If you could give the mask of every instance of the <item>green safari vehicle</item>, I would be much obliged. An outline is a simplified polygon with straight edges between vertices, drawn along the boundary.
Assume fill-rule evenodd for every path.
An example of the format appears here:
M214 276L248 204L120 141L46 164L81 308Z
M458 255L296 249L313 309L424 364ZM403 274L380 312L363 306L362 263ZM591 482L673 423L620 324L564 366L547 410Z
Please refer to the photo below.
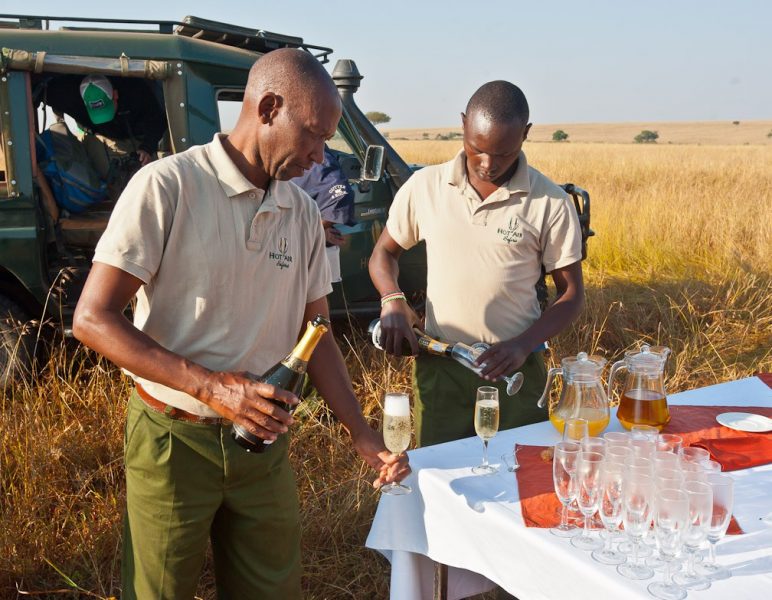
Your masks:
M70 334L71 318L91 263L94 248L107 223L115 196L78 214L70 214L57 205L36 158L35 142L52 120L46 90L52 79L92 74L146 80L163 108L168 126L159 148L159 154L178 152L210 141L217 131L226 131L235 123L250 67L261 54L283 47L302 48L327 64L333 49L305 43L302 38L191 17L178 21L108 20L62 17L0 15L0 222L0 385L30 365L38 327L29 327L30 322L53 324L66 335ZM329 302L334 317L349 314L368 316L380 312L379 297L370 280L367 265L373 246L384 226L393 194L413 172L357 107L354 97L362 78L353 60L339 60L332 71L344 108L336 137L329 143L356 192L356 225L340 228L347 240L341 252L341 283L336 285ZM401 257L401 288L420 306L426 282L426 251L421 244ZM572 192L585 232L589 236L589 196L577 188ZM67 25L52 30L51 22Z

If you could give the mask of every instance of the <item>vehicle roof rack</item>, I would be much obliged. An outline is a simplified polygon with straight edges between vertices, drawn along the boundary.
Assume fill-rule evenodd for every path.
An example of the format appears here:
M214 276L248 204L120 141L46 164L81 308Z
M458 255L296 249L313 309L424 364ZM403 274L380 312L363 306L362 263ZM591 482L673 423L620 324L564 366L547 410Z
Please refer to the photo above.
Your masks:
M275 33L260 29L253 29L200 18L193 16L187 16L181 21L169 21L126 19L105 19L81 17L64 17L0 14L0 19L12 19L16 21L0 21L0 28L49 30L51 21L63 22L133 25L152 25L157 27L157 32L163 34L178 35L258 52L267 52L280 48L299 48L309 52L323 63L329 62L329 55L334 51L330 48L305 43L302 38ZM80 27L64 26L61 30L78 31L142 31L153 32L153 30L144 30L112 28Z

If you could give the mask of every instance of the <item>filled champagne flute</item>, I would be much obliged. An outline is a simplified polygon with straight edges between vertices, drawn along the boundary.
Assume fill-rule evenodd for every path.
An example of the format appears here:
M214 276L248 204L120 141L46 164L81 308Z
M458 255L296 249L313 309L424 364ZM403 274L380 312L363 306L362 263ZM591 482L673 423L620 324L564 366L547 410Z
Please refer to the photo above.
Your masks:
M606 531L604 548L592 552L592 558L602 564L617 565L626 561L626 555L612 549L612 543L614 535L622 521L622 486L624 470L624 465L606 456L601 467L599 506L598 510L601 521Z
M409 447L411 436L411 423L409 399L407 394L390 392L385 395L384 402L383 437L386 448L394 454L401 454ZM396 482L386 484L381 487L382 492L389 495L402 495L411 493L412 489L409 486Z
M689 503L687 494L679 489L666 488L658 492L656 510L654 522L654 530L660 557L665 566L663 581L649 584L648 591L654 596L663 600L683 600L687 595L686 590L672 581L671 572L671 566L680 551L684 529L686 528L689 514Z
M553 460L553 481L556 494L562 506L560 526L549 529L551 533L559 537L570 537L577 534L579 530L575 525L568 523L568 506L576 497L576 461L581 448L577 442L563 441L555 445Z
M623 501L623 523L626 533L632 543L632 555L631 560L617 566L617 571L622 575L630 579L641 580L651 578L655 572L650 568L639 562L639 549L644 535L648 530L650 524L655 491L652 477L639 471L626 469L624 473L624 478L622 495Z
M731 574L729 570L717 564L715 549L715 544L726 534L731 518L733 506L733 496L734 480L726 475L711 473L706 477L713 492L711 523L708 528L707 537L709 544L709 559L698 567L698 573L712 580L720 580L729 578Z
M473 473L478 474L491 474L498 471L497 467L488 463L488 442L496 435L499 425L499 404L498 389L491 386L482 386L477 389L477 395L475 405L474 426L477 434L483 442L483 462L479 465L472 468Z
M701 481L692 481L686 480L683 486L689 500L689 516L683 537L684 545L688 558L686 572L677 573L673 579L675 583L690 590L704 590L710 588L711 584L709 579L697 573L695 567L695 559L702 543L707 538L707 534L712 518L713 507L712 490L710 485Z

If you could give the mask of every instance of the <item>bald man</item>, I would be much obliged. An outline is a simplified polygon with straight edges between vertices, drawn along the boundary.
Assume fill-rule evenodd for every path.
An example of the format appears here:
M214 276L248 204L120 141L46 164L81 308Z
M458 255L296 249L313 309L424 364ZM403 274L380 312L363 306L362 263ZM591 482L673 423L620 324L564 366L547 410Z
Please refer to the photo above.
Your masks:
M527 99L518 87L506 81L492 81L475 91L462 115L463 149L451 162L418 170L399 191L390 209L387 224L374 249L369 265L372 281L383 296L398 292L398 257L421 240L426 242L428 275L425 329L430 335L441 340L471 343L482 341L492 345L478 360L482 377L445 358L419 354L415 362L414 381L417 439L420 445L430 445L475 435L473 418L476 387L494 384L499 388L501 430L547 419L547 412L535 405L545 386L546 373L542 354L533 350L568 326L578 315L583 304L580 228L576 212L564 191L527 163L522 147L530 128ZM384 348L396 354L405 338L417 353L417 341L410 327L419 320L405 300L391 300L383 304L381 314ZM542 315L534 288L543 267L550 273L558 291L556 300ZM500 378L521 369L526 378L522 390L510 399Z
M286 449L293 418L271 400L296 405L297 397L254 379L291 350L306 322L317 314L328 315L326 296L331 290L321 219L313 200L288 181L321 160L325 141L334 135L342 110L335 86L317 60L301 50L280 49L261 57L251 69L239 121L230 135L217 134L212 142L147 165L130 182L117 203L108 226L95 251L94 262L74 316L74 336L128 372L136 383L128 405L125 445L127 508L123 541L123 599L193 599L210 537L220 598L301 598L300 532L296 488ZM315 386L349 432L357 452L378 474L375 485L403 478L409 470L406 457L389 454L380 436L365 422L332 332L320 340L307 369ZM260 438L274 441L264 453L248 453L228 435L233 421ZM133 325L124 317L123 310L135 294L137 299Z

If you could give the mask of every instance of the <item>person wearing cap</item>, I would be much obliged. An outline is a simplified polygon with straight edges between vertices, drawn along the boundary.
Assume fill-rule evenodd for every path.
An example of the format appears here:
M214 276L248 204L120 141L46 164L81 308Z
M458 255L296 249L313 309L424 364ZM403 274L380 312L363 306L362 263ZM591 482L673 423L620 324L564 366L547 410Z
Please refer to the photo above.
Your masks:
M316 203L320 210L326 241L326 251L331 270L333 284L341 281L340 258L340 249L345 241L343 235L335 226L340 224L350 226L356 223L354 215L355 207L355 193L341 167L336 155L325 144L323 161L315 164L301 176L290 181L305 191Z
M540 345L564 329L580 314L584 296L581 266L581 233L577 215L566 192L528 164L522 147L530 128L527 100L518 87L506 81L492 81L475 91L462 115L463 149L450 162L420 169L400 188L391 206L387 223L368 262L371 277L382 298L381 322L383 347L396 355L406 339L417 354L417 341L410 327L420 321L398 289L398 259L402 252L425 240L428 267L425 331L439 340L471 344L481 341L491 345L478 359L482 377L452 361L422 353L414 362L415 421L417 443L424 446L476 435L473 422L476 387L491 384L499 388L501 430L548 419L547 410L535 406L547 382L545 366ZM543 268L550 273L557 290L557 299L542 314L535 287ZM506 394L506 385L499 378L521 370L525 381L519 393L510 399Z
M65 113L71 116L86 133L83 140L90 159L102 178L107 180L110 176L111 161L121 163L121 159L134 155L139 165L143 166L155 159L159 143L167 128L165 113L150 82L142 79L117 77L113 78L93 74L85 76L67 75L56 77L46 84L45 101L55 113Z
M137 172L117 202L106 230L95 249L94 262L73 317L74 336L131 374L136 385L128 404L125 445L126 503L122 566L122 599L193 599L210 539L219 598L301 599L300 523L297 491L288 452L292 415L271 400L295 406L299 400L291 393L259 381L258 376L286 356L295 345L303 325L317 314L329 315L326 297L332 289L319 210L309 196L288 181L322 160L324 141L335 133L342 109L336 86L317 58L299 49L278 49L261 56L250 70L238 123L229 134L216 134L212 142L160 159ZM307 366L311 381L350 435L353 447L377 474L376 485L404 478L409 471L407 456L388 453L381 436L366 422L331 330L322 336ZM249 453L230 437L231 423L237 423L257 437L274 442L263 453ZM124 317L124 307L137 295L133 324Z

